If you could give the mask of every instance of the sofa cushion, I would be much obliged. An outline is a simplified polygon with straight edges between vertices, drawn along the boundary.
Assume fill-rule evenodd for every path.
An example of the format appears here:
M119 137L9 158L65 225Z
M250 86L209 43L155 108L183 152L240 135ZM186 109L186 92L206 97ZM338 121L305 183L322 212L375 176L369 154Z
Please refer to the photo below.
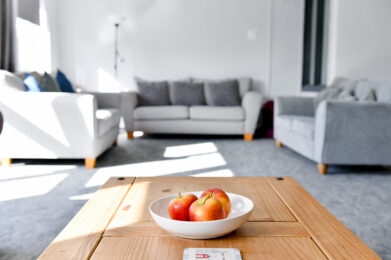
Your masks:
M146 120L169 119L188 119L189 117L188 107L186 106L147 106L143 107L138 107L135 109L133 114L135 119L140 120Z
M386 102L391 103L391 81L387 81L380 84L376 91L376 95L378 102Z
M184 82L177 81L179 82L172 82L171 85L170 91L172 104L175 105L183 105L187 106L200 105L205 105L204 90L204 83Z
M205 84L209 82L223 82L229 80L237 80L239 85L240 98L241 97L243 97L245 93L251 90L252 86L252 78L248 77L239 77L241 78L233 79L214 80L201 79L199 78L193 78L192 81L198 83L205 83Z
M18 76L12 73L5 70L0 70L0 91L25 91L25 86L23 82Z
M41 86L46 90L44 91L53 92L61 92L60 86L58 84L54 78L49 74L45 72L42 78Z
M214 82L209 82L205 83L205 96L207 105L212 106L239 106L241 101L240 97L238 81L236 80L226 80L228 81Z
M238 106L232 107L205 106L193 106L189 108L190 119L203 120L210 120L241 121L245 119L245 113L243 108Z
M101 137L108 132L113 128L118 127L120 120L120 114L118 110L116 109L99 109L96 111L96 115L98 126L98 137Z
M298 135L311 140L314 140L315 118L313 117L300 116L296 116L292 118L291 130L297 134Z
M34 76L28 73L26 73L25 76L24 83L26 87L26 91L29 92L44 92L45 90L36 79Z
M60 88L62 91L63 92L75 93L75 91L71 83L62 71L58 70L56 76L56 80L60 87Z
M149 81L143 80L136 78L139 93L138 94L138 106L165 106L170 105L168 82L166 81Z
M372 95L371 96L371 92L374 88L375 82L372 82L368 80L359 80L356 85L355 91L354 93L358 100L363 101L364 101L369 98L370 99Z

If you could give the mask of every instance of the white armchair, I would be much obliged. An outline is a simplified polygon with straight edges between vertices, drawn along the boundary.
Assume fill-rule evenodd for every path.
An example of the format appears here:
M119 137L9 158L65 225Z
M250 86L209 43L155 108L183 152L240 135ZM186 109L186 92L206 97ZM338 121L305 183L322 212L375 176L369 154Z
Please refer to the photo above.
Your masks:
M3 114L4 120L3 132L0 138L0 156L2 165L9 165L12 158L78 158L85 159L86 168L94 168L97 157L112 145L116 143L119 128L120 114L117 109L97 109L96 97L89 94L80 94L52 92L33 93L17 91L0 96L0 110Z

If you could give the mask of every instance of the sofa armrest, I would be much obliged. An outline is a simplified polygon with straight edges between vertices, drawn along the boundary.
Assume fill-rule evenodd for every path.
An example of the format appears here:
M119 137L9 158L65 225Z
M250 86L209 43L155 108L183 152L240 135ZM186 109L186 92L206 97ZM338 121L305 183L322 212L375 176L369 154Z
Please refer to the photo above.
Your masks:
M95 92L84 92L82 93L94 95L97 101L97 103L98 109L103 108L101 109L110 108L114 108L120 110L121 98L121 93L113 93Z
M259 92L253 91L249 91L251 92L246 92L242 99L242 106L245 111L244 133L247 134L254 134L259 116L261 108L262 102L262 96Z
M291 115L310 116L314 116L314 98L310 97L290 97L286 96L288 97L278 97L275 99L275 103L274 108L275 115Z
M315 126L315 159L319 162L327 164L352 164L367 165L390 164L391 160L391 115L391 104L371 102L349 102L323 101L319 106L316 113Z
M138 97L137 92L122 92L121 95L121 105L120 110L124 120L126 131L129 132L134 131L133 124L133 112L135 108L138 104Z
M87 94L62 93L52 92L36 93L26 92L17 92L13 93L8 93L0 98L0 106L4 119L4 126L2 134L0 137L0 156L12 155L13 156L24 156L19 158L33 158L37 155L45 154L45 158L55 158L60 155L69 154L69 151L79 151L75 156L82 154L94 154L94 142L97 137L97 125L96 112L97 106L95 97Z

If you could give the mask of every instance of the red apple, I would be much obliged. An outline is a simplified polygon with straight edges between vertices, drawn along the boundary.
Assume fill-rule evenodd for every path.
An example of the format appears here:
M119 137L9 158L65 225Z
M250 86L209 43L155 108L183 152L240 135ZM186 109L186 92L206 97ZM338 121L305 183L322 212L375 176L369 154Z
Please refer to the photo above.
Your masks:
M214 198L220 201L220 202L223 206L225 212L225 216L226 218L229 214L231 209L231 204L230 200L228 196L223 190L217 188L207 189L204 193L203 192L200 198L201 198L209 194Z
M224 209L220 201L214 198L210 195L206 196L195 201L194 201L190 207L189 212L190 220L193 221L206 221L217 220L225 218L225 214Z
M172 199L169 204L168 207L169 216L173 219L175 220L188 221L190 220L189 215L189 209L192 203L198 199L195 195L191 194L190 194L183 196L182 196L180 192L178 195L179 196Z

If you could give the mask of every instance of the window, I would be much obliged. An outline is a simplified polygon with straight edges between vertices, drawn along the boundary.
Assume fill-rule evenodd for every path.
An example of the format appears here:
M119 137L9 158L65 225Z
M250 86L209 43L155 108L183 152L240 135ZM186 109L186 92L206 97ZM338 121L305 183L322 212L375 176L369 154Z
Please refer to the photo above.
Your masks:
M327 38L327 22L328 0L305 0L304 29L303 59L302 86L303 91L319 91L325 86L326 78L327 56L326 57L327 44L326 42Z

